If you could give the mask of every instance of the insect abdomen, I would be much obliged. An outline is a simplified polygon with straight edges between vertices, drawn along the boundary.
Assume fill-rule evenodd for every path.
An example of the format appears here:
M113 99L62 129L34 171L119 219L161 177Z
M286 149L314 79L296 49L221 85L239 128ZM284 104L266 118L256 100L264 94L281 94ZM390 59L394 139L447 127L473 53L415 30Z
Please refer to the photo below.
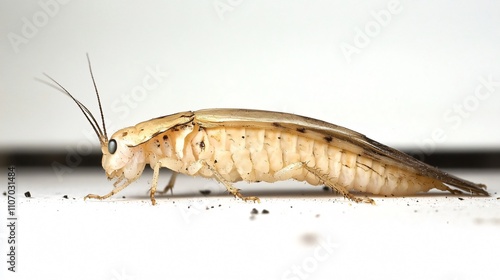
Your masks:
M355 152L337 147L330 139L312 139L303 132L292 133L275 129L254 129L217 127L219 128L207 128L196 133L184 150L191 149L186 153L194 156L193 161L202 158L210 164L227 180L233 182L244 180L250 182L260 181L271 182L292 178L299 181L306 181L312 185L324 184L319 178L299 163L303 163L322 174L326 175L333 182L352 190L387 195L406 195L428 190L435 187L442 189L442 183L397 168L393 166L365 157ZM201 169L197 175L212 177L211 172L207 169Z

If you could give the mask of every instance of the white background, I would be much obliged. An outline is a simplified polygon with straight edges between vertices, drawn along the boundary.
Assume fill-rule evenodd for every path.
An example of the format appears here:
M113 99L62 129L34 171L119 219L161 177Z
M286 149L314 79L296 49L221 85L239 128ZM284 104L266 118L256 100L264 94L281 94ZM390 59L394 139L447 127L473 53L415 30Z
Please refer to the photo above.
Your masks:
M34 78L48 80L41 73L46 72L66 87L98 116L97 108L85 56L90 54L110 132L152 118L181 111L220 107L251 108L290 112L317 118L359 131L378 141L401 148L417 148L430 153L435 148L500 148L500 130L496 129L500 118L500 85L481 91L481 98L474 97L475 90L482 86L480 79L500 81L500 4L496 1L420 1L416 2L362 1L138 1L42 1L2 1L0 11L0 92L0 146L2 150L34 148L57 148L79 145L96 148L98 142L86 121L70 99ZM152 68L168 74L142 93L140 89ZM348 45L357 52L349 54L342 50ZM464 114L453 111L463 105Z

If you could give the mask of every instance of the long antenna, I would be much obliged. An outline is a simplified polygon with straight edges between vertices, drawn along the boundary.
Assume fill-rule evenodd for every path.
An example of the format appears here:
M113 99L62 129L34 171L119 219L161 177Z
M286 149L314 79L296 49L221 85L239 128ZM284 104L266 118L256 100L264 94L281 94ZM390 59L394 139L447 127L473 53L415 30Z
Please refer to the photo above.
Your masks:
M108 139L106 129L103 112L101 104L100 98L96 84L92 70L89 54L87 53L86 55L87 57L89 68L92 80L96 94L98 102L100 112L102 121L102 125L104 132L104 136L107 142Z
M98 123L88 108L84 105L78 100L70 94L71 93L59 83L45 73L42 73L47 77L58 86L59 86L59 88L55 87L70 97L77 105L89 122L98 137L101 144L101 145L105 145L107 138L104 138L103 132L102 131Z

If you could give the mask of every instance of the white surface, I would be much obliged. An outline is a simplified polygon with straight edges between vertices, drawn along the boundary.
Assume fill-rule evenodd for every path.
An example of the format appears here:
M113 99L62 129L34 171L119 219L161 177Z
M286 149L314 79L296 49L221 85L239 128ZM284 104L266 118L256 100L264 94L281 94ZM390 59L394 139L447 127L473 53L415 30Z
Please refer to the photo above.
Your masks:
M7 273L3 259L0 279L307 279L466 279L498 279L498 261L500 257L500 201L498 197L500 176L499 172L468 172L456 170L452 173L474 181L488 184L492 197L453 196L448 194L427 194L406 198L391 198L375 197L377 205L354 204L319 188L293 182L284 182L277 184L238 184L245 194L259 194L263 203L257 204L241 202L223 193L223 189L212 181L180 176L172 197L158 198L158 205L152 206L146 193L151 176L150 171L119 195L105 201L83 201L82 197L88 193L106 194L111 188L102 170L77 168L59 181L50 169L17 169L18 194L18 273ZM5 229L2 225L1 256L5 258ZM169 173L160 173L160 183L166 184ZM293 267L299 267L304 275L292 274ZM213 192L205 197L199 193L202 188ZM6 209L1 209L1 220L5 221ZM32 198L24 198L24 191L30 191ZM250 214L253 207L260 211L258 215ZM1 180L6 183L6 172L2 172ZM6 199L3 195L1 206L6 208ZM270 214L260 213L266 208Z
M390 1L239 1L219 0L197 1L79 1L31 0L31 1L0 1L0 96L0 149L51 148L67 149L78 145L97 146L97 141L85 120L71 100L34 78L45 79L41 72L48 73L65 86L97 114L97 108L84 53L90 53L110 132L151 118L186 110L225 107L265 109L300 114L321 119L359 131L383 143L401 148L418 148L430 153L435 148L500 148L500 130L496 129L500 119L500 66L500 1L400 1L389 20L378 25L373 15L389 12ZM152 68L169 75L161 78L144 95L139 93ZM497 84L480 99L475 98L475 90L482 85L479 79L491 77ZM358 31L369 27L374 32L367 43L355 42ZM359 53L345 56L341 48L347 44L358 48ZM457 106L469 106L460 114L454 111ZM229 9L218 13L215 7Z

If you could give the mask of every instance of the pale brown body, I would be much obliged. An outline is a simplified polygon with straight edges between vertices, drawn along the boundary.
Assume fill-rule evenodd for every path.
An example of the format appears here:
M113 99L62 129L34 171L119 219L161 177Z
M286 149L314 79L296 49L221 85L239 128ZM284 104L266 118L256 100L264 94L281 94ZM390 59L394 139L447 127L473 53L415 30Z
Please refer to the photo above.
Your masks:
M151 120L116 132L112 137L119 143L117 152L121 152L121 156L108 154L107 147L103 147L103 165L110 179L115 178L119 179L114 190L105 197L111 196L139 177L147 163L155 170L150 194L153 202L157 183L159 168L165 167L179 173L216 179L225 185L230 193L242 198L256 200L256 197L245 198L230 183L243 180L250 182L262 181L269 182L291 179L306 181L312 185L325 185L356 201L364 200L350 195L350 190L383 195L410 195L434 188L456 192L445 184L476 194L486 194L482 186L454 177L398 151L371 140L356 132L321 121L290 114L262 111L234 109L213 109L194 112L184 112ZM96 195L89 195L94 198L104 198ZM365 201L373 202L366 197Z
M229 192L242 199L258 201L258 197L245 197L230 183L244 180L250 182L262 181L271 182L290 179L305 181L313 185L323 184L355 201L374 202L370 198L361 199L350 194L349 190L386 195L410 195L435 188L452 192L464 191L472 194L487 195L486 186L458 178L417 160L403 153L372 140L357 132L332 124L318 120L291 114L267 111L240 109L211 109L183 112L153 119L118 131L108 140L100 99L88 56L87 59L101 114L102 127L85 105L72 96L64 87L49 77L66 94L73 100L90 123L100 142L103 155L102 164L108 178L115 180L113 190L104 196L89 194L85 198L105 199L117 193L139 178L148 163L154 170L150 191L151 200L154 205L160 167L166 167L175 172L165 190L172 189L177 173L214 178L225 185Z

